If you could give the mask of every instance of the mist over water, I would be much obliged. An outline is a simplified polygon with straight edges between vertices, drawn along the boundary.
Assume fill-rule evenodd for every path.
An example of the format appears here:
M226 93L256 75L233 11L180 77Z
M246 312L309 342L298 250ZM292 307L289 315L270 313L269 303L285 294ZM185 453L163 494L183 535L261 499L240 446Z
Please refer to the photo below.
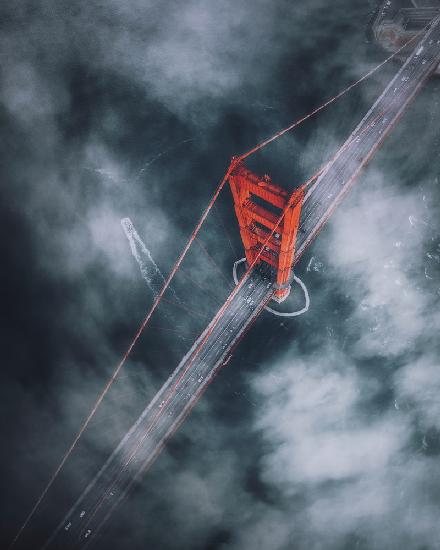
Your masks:
M162 274L166 276L231 158L320 104L382 60L385 54L364 37L375 2L314 0L306 3L227 1L41 2L37 5L21 0L2 8L2 75L0 89L4 181L1 192L3 323L1 403L3 510L0 520L2 547L11 540L53 472L135 332L153 298L134 259L119 220L129 217ZM440 286L439 173L439 80L433 78L395 129L296 270L310 292L311 308L298 319L283 320L264 313L154 466L112 518L95 548L317 550L434 549L438 546L440 377L438 333ZM226 298L231 271L241 244L228 189L218 201L218 215L211 214L200 237L218 269L195 244L173 286L176 294L196 315L165 302L160 308L23 540L22 548L37 548L90 480ZM337 149L399 67L392 62L345 99L249 161L249 167L289 189L304 181Z

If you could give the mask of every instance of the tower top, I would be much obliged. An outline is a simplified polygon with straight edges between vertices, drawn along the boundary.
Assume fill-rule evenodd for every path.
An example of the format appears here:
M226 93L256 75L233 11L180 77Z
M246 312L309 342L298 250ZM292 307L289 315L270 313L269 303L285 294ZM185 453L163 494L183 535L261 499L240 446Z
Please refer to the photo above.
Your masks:
M293 197L281 187L271 182L270 176L259 177L248 169L243 162L239 162L234 167L229 177L229 181L233 197L235 210L239 224L241 238L244 246L247 263L251 265L259 255L257 263L267 263L273 270L275 282L274 300L281 302L289 295L295 249L295 244L304 194L302 189L295 190ZM281 215L283 219L279 222Z

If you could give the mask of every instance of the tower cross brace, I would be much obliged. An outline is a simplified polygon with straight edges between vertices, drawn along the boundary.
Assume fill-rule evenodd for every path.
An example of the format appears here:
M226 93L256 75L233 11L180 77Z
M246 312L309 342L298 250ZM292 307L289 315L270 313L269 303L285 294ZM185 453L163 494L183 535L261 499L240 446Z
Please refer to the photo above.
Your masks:
M239 225L241 238L244 246L247 263L251 265L260 252L257 263L265 262L273 268L275 281L274 299L279 302L285 300L290 292L296 237L299 224L304 193L302 189L298 189L293 192L293 197L281 187L271 182L269 176L260 177L252 172L241 161L236 163L228 178L234 202L234 206ZM278 221L284 210L286 210L281 223L277 226ZM275 228L274 234L268 239ZM291 204L287 207L289 200Z

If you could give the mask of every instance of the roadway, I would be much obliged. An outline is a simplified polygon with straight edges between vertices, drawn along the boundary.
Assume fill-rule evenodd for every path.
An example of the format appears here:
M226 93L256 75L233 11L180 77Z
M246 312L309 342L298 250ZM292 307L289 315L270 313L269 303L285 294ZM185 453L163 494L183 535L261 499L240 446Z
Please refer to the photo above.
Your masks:
M383 141L440 63L440 16L433 22L423 38L386 88L340 149L335 158L308 191L304 200L297 237L295 263L299 260L305 250L315 238L334 210L352 186L363 167L367 164Z
M273 291L269 274L255 269L226 308L218 323L211 322L119 445L70 511L44 547L49 550L86 548L94 538L119 502L123 499L130 487L154 460L167 440L183 421L222 365L228 361L233 348L270 299ZM356 177L369 160L440 62L440 17L433 22L423 39L339 151L335 158L308 192L304 201L297 241L295 262L300 258L354 182Z
M56 530L44 547L46 549L76 549L88 546L118 503L122 500L131 486L156 458L165 443L185 418L211 381L220 367L228 362L232 350L246 330L252 324L272 295L273 291L269 272L256 269L250 274L242 287L234 297L217 323L212 322L200 336L152 401L147 407Z

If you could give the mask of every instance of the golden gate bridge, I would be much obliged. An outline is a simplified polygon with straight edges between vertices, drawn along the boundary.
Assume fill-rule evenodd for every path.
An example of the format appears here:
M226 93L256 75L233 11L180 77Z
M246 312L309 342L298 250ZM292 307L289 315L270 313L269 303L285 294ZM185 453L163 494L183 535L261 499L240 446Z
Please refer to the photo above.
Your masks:
M89 548L115 509L126 496L132 486L154 461L168 440L185 419L222 366L228 362L235 348L269 302L283 302L289 294L295 266L354 183L356 179L432 74L438 70L440 59L440 15L436 11L423 29L414 33L404 42L396 45L391 55L361 78L308 114L243 154L234 157L192 233L121 360L110 377L71 445L9 547L15 546L83 434L159 305L224 187L229 182L245 254L244 271L226 300L180 362L177 367L61 522L44 544L45 550ZM289 193L268 177L255 174L245 164L246 159L321 111L374 73L392 58L405 54L407 59L366 114L337 152L306 181Z

